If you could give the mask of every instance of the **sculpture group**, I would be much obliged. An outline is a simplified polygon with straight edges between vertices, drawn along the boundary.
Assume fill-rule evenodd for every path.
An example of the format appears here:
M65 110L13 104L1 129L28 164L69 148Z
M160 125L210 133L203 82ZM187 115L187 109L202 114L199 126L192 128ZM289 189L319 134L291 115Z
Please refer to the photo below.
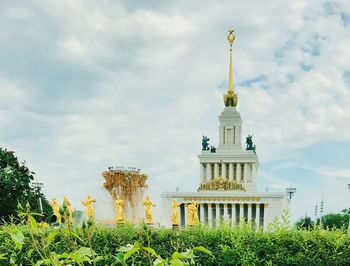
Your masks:
M60 211L62 207L66 210L64 217L66 222L72 224L73 220L71 204L65 196L64 197L63 206L60 206L56 198L54 198L49 203L53 210L53 215L55 216L58 223L61 223L62 219L61 215L62 211ZM188 206L188 220L187 224L190 226L194 226L199 224L198 209L198 203L195 203L192 199L192 202ZM120 224L125 223L125 218L123 209L124 205L124 200L121 199L119 194L114 204L116 211L116 223ZM146 222L149 226L153 224L153 218L151 208L157 206L150 200L148 194L142 204L145 208L145 214ZM82 201L82 203L86 208L86 216L94 221L95 221L95 214L93 205L96 201L96 199L93 199L88 193L86 201ZM178 209L181 205L181 203L177 203L175 198L173 199L172 208L174 213L170 216L172 221L173 226L179 226L179 213Z
M73 222L72 211L71 204L66 197L65 195L64 198L63 204L64 205L60 206L56 198L52 198L52 202L49 202L49 205L52 207L53 211L53 216L57 217L56 218L56 222L61 223L62 217L60 211L61 207L65 207L63 209L63 211L67 210L68 213L63 212L66 222L72 224Z

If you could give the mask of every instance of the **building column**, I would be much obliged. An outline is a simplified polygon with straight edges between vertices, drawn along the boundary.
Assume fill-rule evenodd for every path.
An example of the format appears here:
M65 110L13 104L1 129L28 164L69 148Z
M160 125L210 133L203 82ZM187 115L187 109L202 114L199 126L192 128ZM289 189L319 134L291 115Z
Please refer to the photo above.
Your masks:
M244 204L239 204L240 208L240 217L239 222L241 223L244 219Z
M248 170L248 163L244 163L244 183L247 183L248 179L247 180Z
M208 163L206 165L206 180L208 181L212 180L211 171L211 165L212 164Z
M257 179L257 172L256 165L254 162L252 165L252 182L255 183L257 182L256 177Z
M216 163L214 165L214 179L218 178L219 174L219 165L220 164Z
M218 204L216 204L215 208L216 206L216 225L221 222L220 211L220 205Z
M231 206L233 207L231 207L232 209L232 215L231 217L232 221L232 225L235 226L236 224L236 204L233 203Z
M252 168L253 164L252 163L248 163L247 178L247 182L251 183L252 181Z
M213 222L212 213L212 204L208 204L208 224L211 228L212 226L212 220Z
M236 179L237 183L241 183L241 164L239 163L237 163L236 170Z
M205 174L205 168L203 164L204 163L200 163L200 182L202 183L206 181Z
M204 226L205 222L205 218L203 217L205 217L204 212L204 204L199 204L200 210L200 221Z
M226 178L226 163L222 163L222 172L221 170L222 176L225 180Z
M224 204L224 219L225 223L227 223L229 219L228 212L228 204Z
M188 204L184 204L184 208L185 220L185 226L183 227L187 227L188 226L187 222L188 224Z
M267 212L268 204L264 204L264 211L263 215L264 215L263 223L263 227L266 228L267 224Z
M229 180L232 181L233 181L233 177L234 179L233 175L234 173L233 166L234 168L233 163L230 163L229 166Z
M260 226L260 204L256 204L256 223L258 229Z
M248 218L247 216L248 223L251 227L252 223L252 204L248 204Z

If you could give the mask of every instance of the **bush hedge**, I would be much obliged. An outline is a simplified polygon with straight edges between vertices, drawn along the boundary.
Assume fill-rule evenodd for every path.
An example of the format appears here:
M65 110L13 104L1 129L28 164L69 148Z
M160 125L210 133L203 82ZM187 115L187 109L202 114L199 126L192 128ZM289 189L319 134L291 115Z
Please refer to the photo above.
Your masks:
M135 225L129 224L113 227L98 225L91 226L91 235L86 234L86 228L79 226L68 227L63 225L59 227L50 226L46 228L35 229L28 222L21 225L7 224L0 226L0 253L5 258L0 260L1 265L17 264L22 265L31 265L42 259L33 246L34 242L49 254L62 254L72 252L79 247L89 247L90 243L93 250L100 257L95 265L121 265L115 259L121 247L137 242L142 246L150 246L163 258L170 258L175 251L183 252L190 248L202 246L211 251L214 257L200 251L194 250L196 264L201 265L350 265L350 236L346 231L337 229L331 230L326 230L319 228L312 230L300 230L295 227L274 224L264 231L251 229L249 225L243 225L233 228L225 224L212 228L200 226L185 229L175 230L163 228L150 228L145 225ZM138 252L132 255L132 260L128 259L127 264L148 265L149 261L146 256ZM24 234L23 246L18 246L14 238L22 236L16 235L19 231ZM89 262L81 262L85 265L89 265Z

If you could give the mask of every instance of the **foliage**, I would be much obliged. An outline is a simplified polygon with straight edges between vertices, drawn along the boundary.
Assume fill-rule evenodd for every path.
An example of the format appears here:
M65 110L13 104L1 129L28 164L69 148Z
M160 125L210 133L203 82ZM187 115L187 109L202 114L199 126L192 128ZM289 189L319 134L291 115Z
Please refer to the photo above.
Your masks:
M17 202L24 204L29 200L31 200L34 196L34 190L30 187L30 183L33 178L34 173L29 171L24 162L20 164L17 158L12 151L9 151L0 147L0 215L1 219L9 221L10 217L16 214L17 206Z
M94 224L92 220L84 221L81 226L65 224L46 227L38 225L34 217L41 214L30 213L27 205L20 215L23 223L17 225L11 224L5 224L0 227L0 264L22 264L37 265L46 264L55 265L59 264L86 265L178 265L276 265L350 265L350 235L345 231L337 229L330 230L317 227L312 230L303 230L291 225L287 213L279 220L275 220L266 231L253 229L250 224L242 224L236 227L223 223L214 228L199 226L177 230L162 228L151 228L144 224L139 225L127 224L110 227Z
M296 226L299 228L306 229L312 229L314 227L314 223L311 218L312 217L306 216L301 218L296 222Z
M41 198L44 216L40 217L36 217L36 219L43 220L50 220L52 213L52 209L44 195L40 191L40 189L36 189L30 186L30 182L34 179L34 172L32 172L25 166L25 162L19 163L19 162L13 151L9 151L0 147L0 216L1 220L8 221L17 214L17 204L25 205L28 201L29 202L33 212L41 212L39 202L39 198Z
M324 228L339 228L339 229L343 227L348 228L349 220L349 215L350 209L345 209L339 214L332 214L334 213L327 214L322 217L322 224Z
M83 211L79 210L74 210L72 214L72 216L74 220L77 224L80 224L83 218Z

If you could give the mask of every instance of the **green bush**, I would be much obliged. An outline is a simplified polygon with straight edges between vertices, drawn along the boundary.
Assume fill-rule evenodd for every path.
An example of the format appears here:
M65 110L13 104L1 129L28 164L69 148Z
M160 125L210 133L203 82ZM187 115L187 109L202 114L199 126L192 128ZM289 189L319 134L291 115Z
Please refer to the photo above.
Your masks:
M41 260L48 264L53 263L55 257L60 262L65 260L77 265L118 265L127 264L148 265L166 259L175 265L174 260L181 261L182 265L188 265L194 262L201 265L350 265L350 235L342 229L326 230L319 228L309 231L290 226L285 220L282 224L276 220L266 231L252 229L247 224L232 228L225 224L212 228L200 226L185 229L175 230L163 228L150 228L145 225L135 225L129 224L113 227L83 223L83 227L63 225L44 228L36 225L35 220L28 219L31 214L26 213L21 225L7 224L0 226L0 265L14 264L31 265ZM212 255L208 252L195 247L203 247L211 251ZM125 256L131 249L133 253L129 257Z

